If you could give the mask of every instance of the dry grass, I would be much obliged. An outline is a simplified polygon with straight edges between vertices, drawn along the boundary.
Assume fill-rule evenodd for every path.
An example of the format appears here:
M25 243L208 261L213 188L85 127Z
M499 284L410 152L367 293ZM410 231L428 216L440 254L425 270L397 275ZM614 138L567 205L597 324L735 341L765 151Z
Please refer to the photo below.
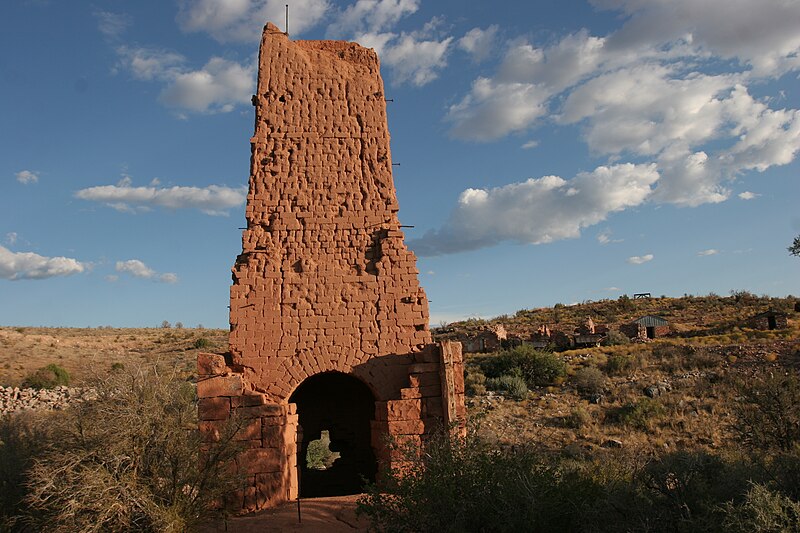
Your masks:
M114 363L130 367L146 363L168 363L190 374L194 372L197 349L193 346L198 338L206 338L211 343L201 351L219 352L227 350L228 331L215 329L193 329L139 328L135 329L83 328L0 327L0 385L19 385L24 377L51 363L55 363L65 368L72 377L72 384L80 386L92 378L107 375Z

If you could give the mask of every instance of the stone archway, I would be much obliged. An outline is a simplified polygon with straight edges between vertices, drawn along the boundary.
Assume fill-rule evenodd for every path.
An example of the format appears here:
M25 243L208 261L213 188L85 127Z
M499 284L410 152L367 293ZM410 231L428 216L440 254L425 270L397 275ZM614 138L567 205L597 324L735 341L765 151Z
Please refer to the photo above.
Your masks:
M310 377L303 381L292 394L289 401L295 405L298 418L298 468L300 479L300 495L304 497L332 496L361 493L365 481L374 481L377 469L376 457L371 445L371 422L374 418L376 400L367 385L353 376L339 372L324 372ZM315 470L307 467L306 454L310 443L318 439L323 431L329 431L331 451L338 452L339 456L330 467L324 470Z

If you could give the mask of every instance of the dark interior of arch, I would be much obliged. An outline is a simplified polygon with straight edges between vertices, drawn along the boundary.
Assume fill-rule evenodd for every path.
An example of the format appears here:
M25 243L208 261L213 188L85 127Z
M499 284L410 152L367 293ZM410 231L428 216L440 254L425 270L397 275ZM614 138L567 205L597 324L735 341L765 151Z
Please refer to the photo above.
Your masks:
M374 414L374 396L363 382L349 375L337 372L326 372L309 377L297 388L290 398L290 402L296 403L302 435L302 443L299 450L300 494L304 497L332 496L362 493L365 481L374 481L377 468L377 464L371 445L371 420ZM310 442L319 439L322 430L328 430L331 442L330 449L341 455L327 470L310 470L306 464L306 453Z

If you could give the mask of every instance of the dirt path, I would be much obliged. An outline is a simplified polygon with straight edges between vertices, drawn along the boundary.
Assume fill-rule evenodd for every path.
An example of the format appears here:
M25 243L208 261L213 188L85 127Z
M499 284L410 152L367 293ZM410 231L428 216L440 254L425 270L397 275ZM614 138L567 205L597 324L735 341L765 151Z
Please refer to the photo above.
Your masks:
M367 532L369 523L365 518L358 518L355 513L356 501L360 495L321 498L301 499L301 520L298 524L297 503L292 501L276 508L242 516L230 518L225 522L210 525L201 529L199 533L256 533L309 532L342 533Z

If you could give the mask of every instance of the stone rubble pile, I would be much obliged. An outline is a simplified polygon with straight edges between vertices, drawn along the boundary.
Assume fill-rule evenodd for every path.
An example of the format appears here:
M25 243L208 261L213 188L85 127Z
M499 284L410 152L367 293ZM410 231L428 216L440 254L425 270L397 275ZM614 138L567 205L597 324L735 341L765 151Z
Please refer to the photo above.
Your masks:
M94 399L98 396L93 388L73 388L62 386L51 389L38 389L0 386L0 416L24 410L57 410L64 409L72 403Z

